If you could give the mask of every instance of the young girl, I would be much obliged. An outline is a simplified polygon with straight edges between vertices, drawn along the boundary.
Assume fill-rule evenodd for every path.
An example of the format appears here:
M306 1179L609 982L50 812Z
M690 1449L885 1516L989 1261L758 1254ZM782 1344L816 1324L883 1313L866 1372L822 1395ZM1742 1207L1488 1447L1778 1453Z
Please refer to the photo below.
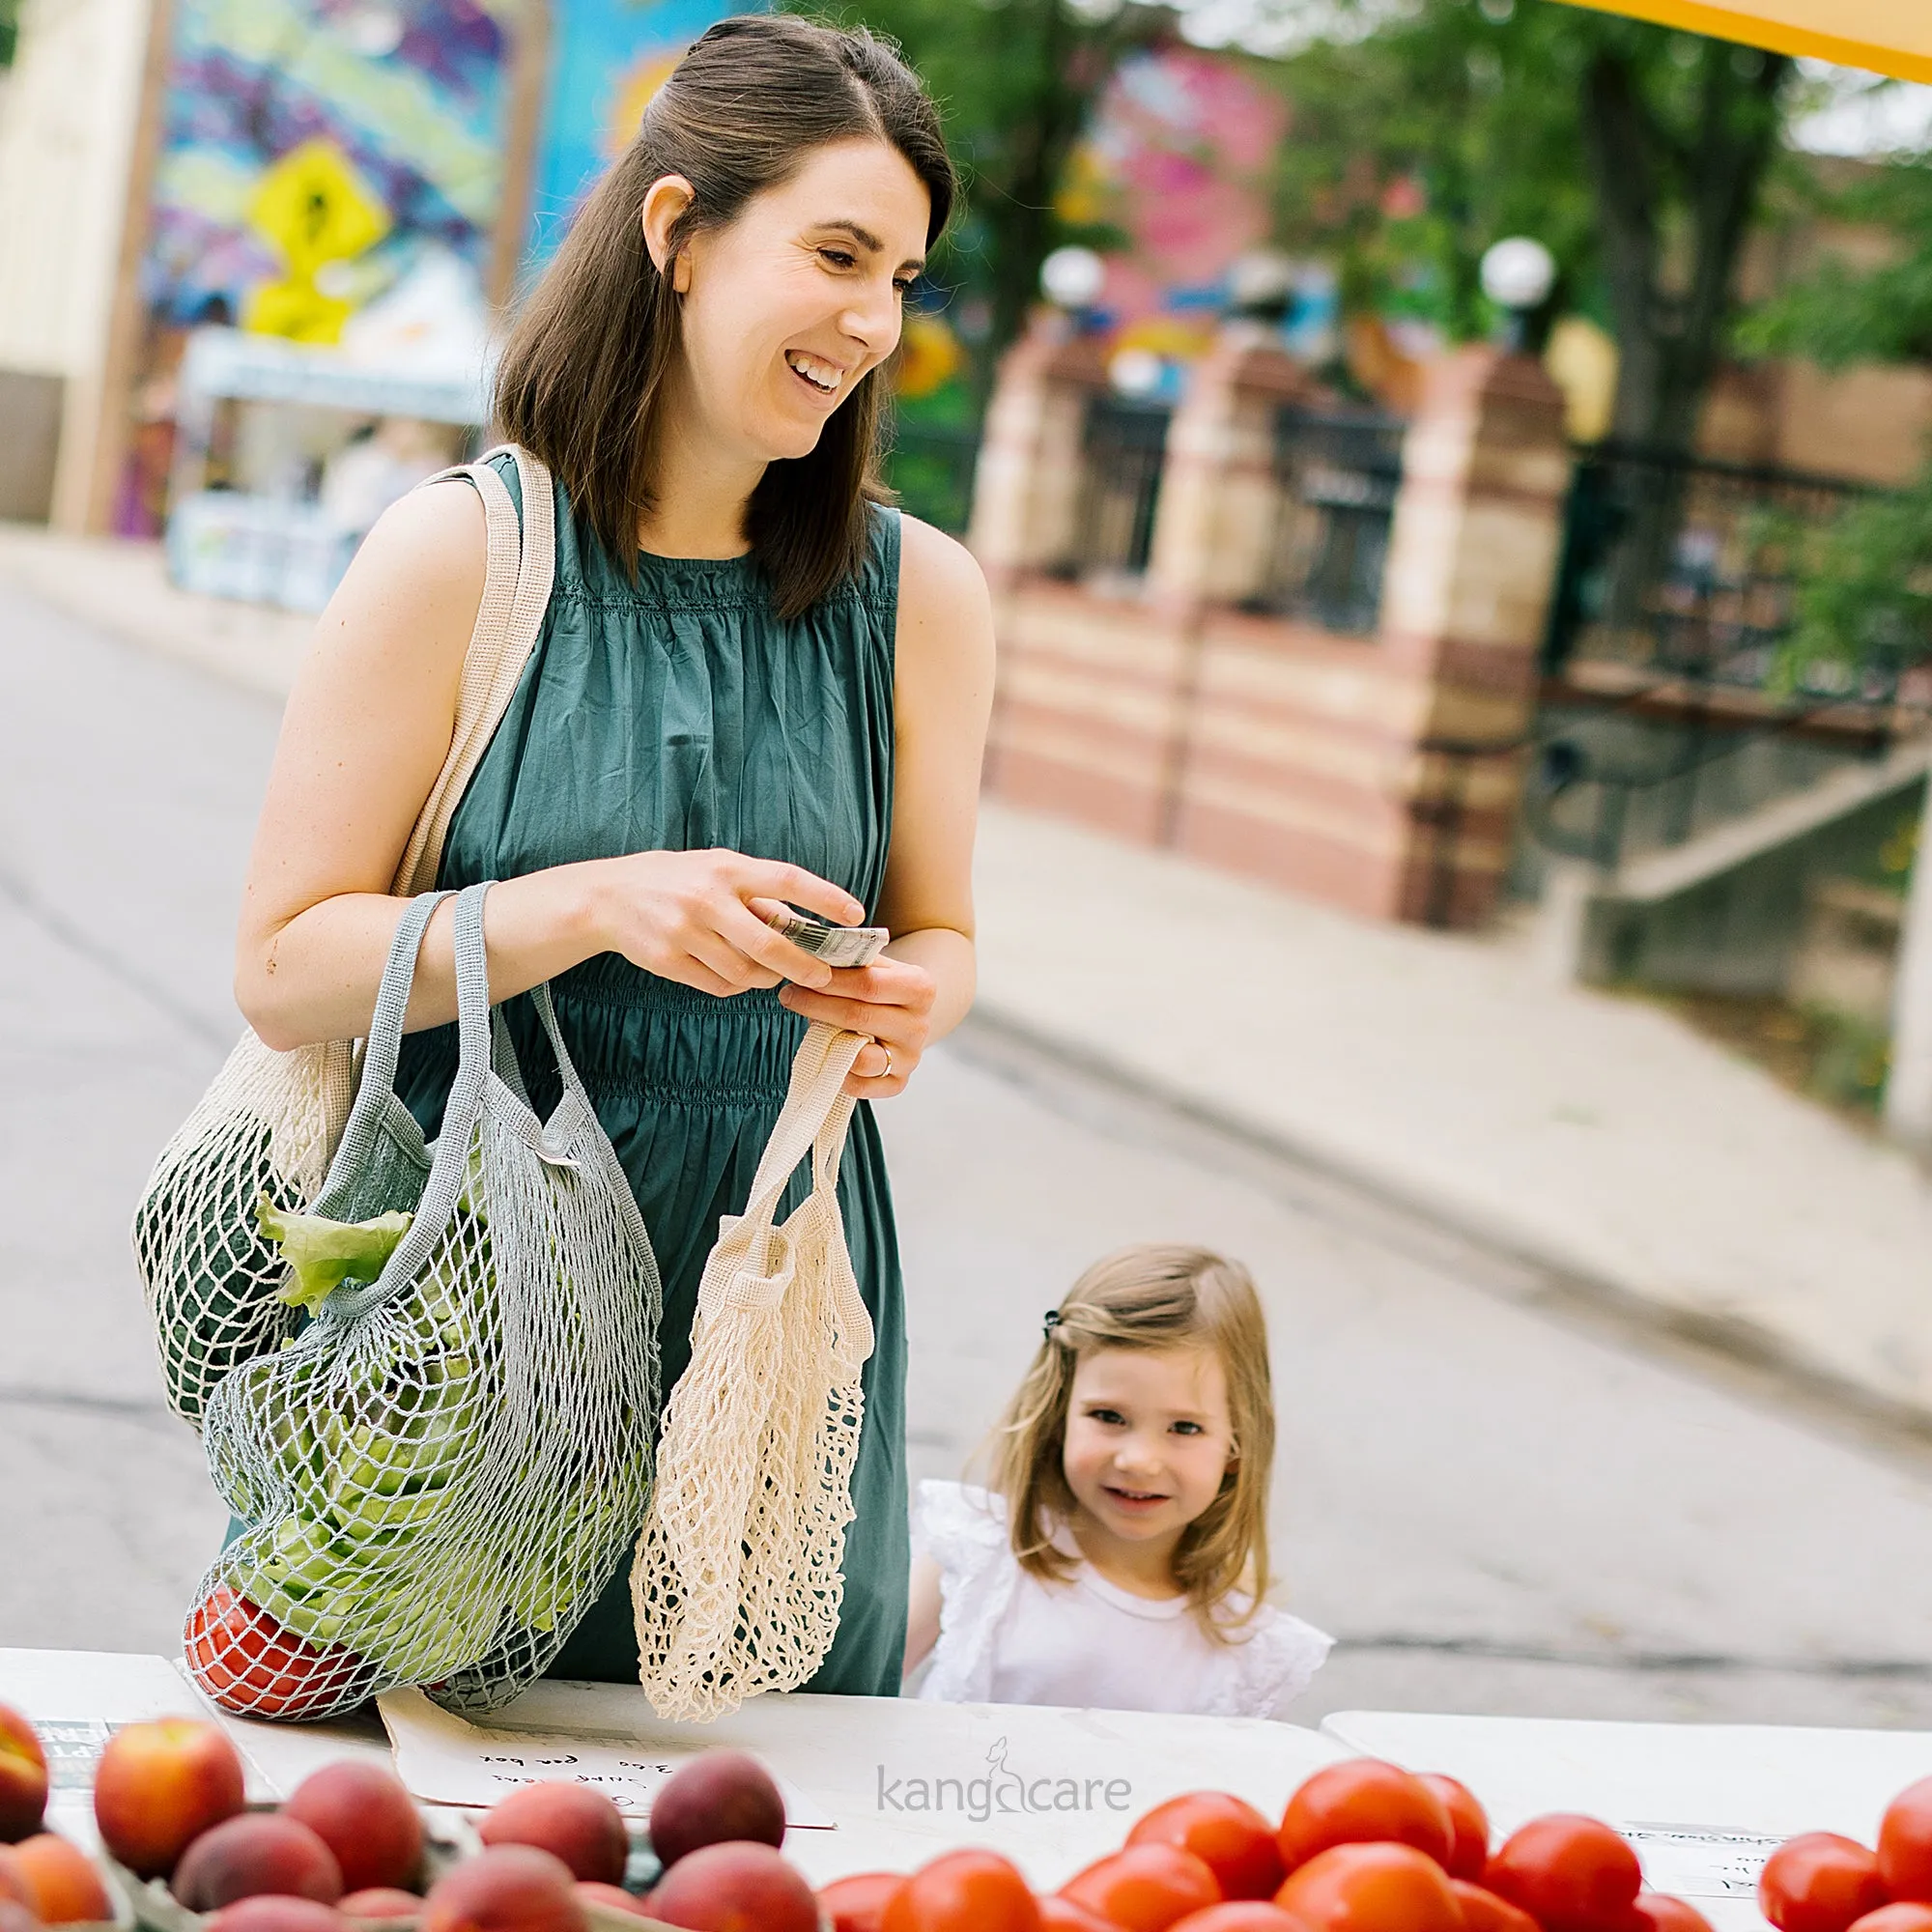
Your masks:
M1192 1246L1137 1246L1096 1263L1046 1319L1043 1343L991 1442L993 1492L946 1482L921 1485L906 1669L932 1658L919 1696L943 1701L1009 1702L1276 1717L1310 1682L1332 1643L1321 1631L1267 1605L1266 1513L1275 1436L1264 1321L1251 1278L1240 1265Z

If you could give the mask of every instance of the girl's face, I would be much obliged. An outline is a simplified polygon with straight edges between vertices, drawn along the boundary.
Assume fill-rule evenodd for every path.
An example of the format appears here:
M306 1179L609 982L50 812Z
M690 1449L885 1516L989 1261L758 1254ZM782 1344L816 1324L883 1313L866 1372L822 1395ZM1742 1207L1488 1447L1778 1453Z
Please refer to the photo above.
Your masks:
M730 225L693 236L673 272L682 299L680 378L689 429L715 450L755 465L806 455L815 446L827 419L899 342L903 296L923 264L930 198L897 149L866 137L823 145L810 155L790 181L753 198Z
M1063 1457L1065 1478L1079 1506L1094 1525L1124 1541L1136 1544L1174 1540L1214 1501L1235 1451L1224 1371L1213 1350L1183 1347L1151 1350L1105 1348L1084 1354L1074 1372Z

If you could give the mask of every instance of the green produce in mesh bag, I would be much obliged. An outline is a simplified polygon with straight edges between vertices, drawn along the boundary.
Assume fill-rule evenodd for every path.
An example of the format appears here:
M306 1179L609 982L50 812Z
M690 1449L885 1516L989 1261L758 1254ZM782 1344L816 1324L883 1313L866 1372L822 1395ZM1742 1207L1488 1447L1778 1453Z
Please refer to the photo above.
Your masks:
M431 1151L392 1085L420 931L400 933L371 1030L360 1089L326 1186L307 1213L261 1202L259 1224L289 1264L282 1300L309 1322L275 1353L237 1365L208 1403L203 1435L214 1485L246 1526L205 1576L185 1630L189 1668L217 1704L247 1715L315 1719L350 1708L385 1690L418 1683L452 1710L485 1710L513 1696L544 1670L633 1540L648 1507L658 1402L659 1277L632 1191L566 1053L545 987L532 996L557 1063L563 1098L546 1122L529 1109L503 1029L489 1010L480 912L486 886L457 895L459 1064L440 1137Z

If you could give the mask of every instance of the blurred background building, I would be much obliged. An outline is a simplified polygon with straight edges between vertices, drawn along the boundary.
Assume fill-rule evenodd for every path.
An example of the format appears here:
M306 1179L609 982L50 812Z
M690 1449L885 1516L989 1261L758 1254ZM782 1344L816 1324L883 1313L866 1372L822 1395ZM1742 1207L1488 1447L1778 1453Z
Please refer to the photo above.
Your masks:
M1869 1113L1886 1089L1923 787L1932 678L1932 92L1537 0L858 0L843 13L899 40L941 98L969 182L965 212L910 304L889 475L909 508L969 538L999 596L1004 664L987 781L993 791L1375 917L1466 927L1532 921L1554 972L1650 989L1834 1105ZM694 0L0 0L0 515L165 545L178 584L315 610L383 504L484 436L490 332L687 43L726 7ZM1932 1091L1895 1106L1900 1123L1932 1131Z

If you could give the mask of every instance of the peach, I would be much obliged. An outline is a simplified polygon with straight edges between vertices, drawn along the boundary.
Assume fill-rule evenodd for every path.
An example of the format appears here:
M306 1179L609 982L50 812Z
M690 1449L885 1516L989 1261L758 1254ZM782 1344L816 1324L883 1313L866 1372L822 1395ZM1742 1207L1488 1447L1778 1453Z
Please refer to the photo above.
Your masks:
M709 1749L676 1770L654 1797L649 1821L652 1847L667 1869L699 1847L729 1841L755 1841L777 1848L782 1844L785 1827L782 1799L774 1780L757 1760L742 1750Z
M626 1914L642 1918L649 1918L652 1915L643 1900L618 1886L593 1881L581 1881L575 1887L576 1895L587 1909L593 1907Z
M113 1907L99 1873L82 1850L56 1834L43 1833L23 1840L13 1849L14 1861L28 1889L30 1910L45 1924L112 1919Z
M300 1782L283 1807L283 1813L310 1827L335 1854L346 1891L356 1892L375 1888L408 1888L419 1877L424 1837L422 1821L404 1784L392 1774L365 1760L344 1760L324 1766Z
M818 1902L803 1876L768 1843L734 1841L702 1846L679 1859L650 1893L650 1914L663 1922L694 1932L819 1932Z
M345 1918L371 1920L417 1919L421 1917L424 1907L424 1898L409 1890L394 1887L374 1887L359 1889L344 1897L336 1908Z
M569 1866L550 1852L521 1844L500 1844L456 1865L430 1889L422 1922L423 1932L587 1932L587 1919Z
M50 1784L43 1749L31 1723L21 1713L0 1704L0 1842L14 1842L40 1832Z
M350 1932L344 1918L328 1906L313 1899L282 1894L265 1893L250 1895L226 1906L207 1921L205 1932Z
M579 1881L620 1885L628 1860L629 1840L622 1814L608 1796L587 1786L559 1779L526 1785L506 1795L480 1821L477 1832L486 1845L525 1845L547 1851L563 1861Z
M110 1855L142 1878L166 1877L193 1838L243 1810L244 1776L239 1753L217 1725L184 1718L169 1718L122 1727L107 1741L95 1776L94 1808L102 1842Z
M242 1898L262 1894L296 1895L332 1906L343 1896L342 1871L334 1855L315 1832L296 1819L272 1812L253 1812L230 1819L202 1834L186 1849L176 1869L171 1888L180 1902L194 1912L213 1912Z

